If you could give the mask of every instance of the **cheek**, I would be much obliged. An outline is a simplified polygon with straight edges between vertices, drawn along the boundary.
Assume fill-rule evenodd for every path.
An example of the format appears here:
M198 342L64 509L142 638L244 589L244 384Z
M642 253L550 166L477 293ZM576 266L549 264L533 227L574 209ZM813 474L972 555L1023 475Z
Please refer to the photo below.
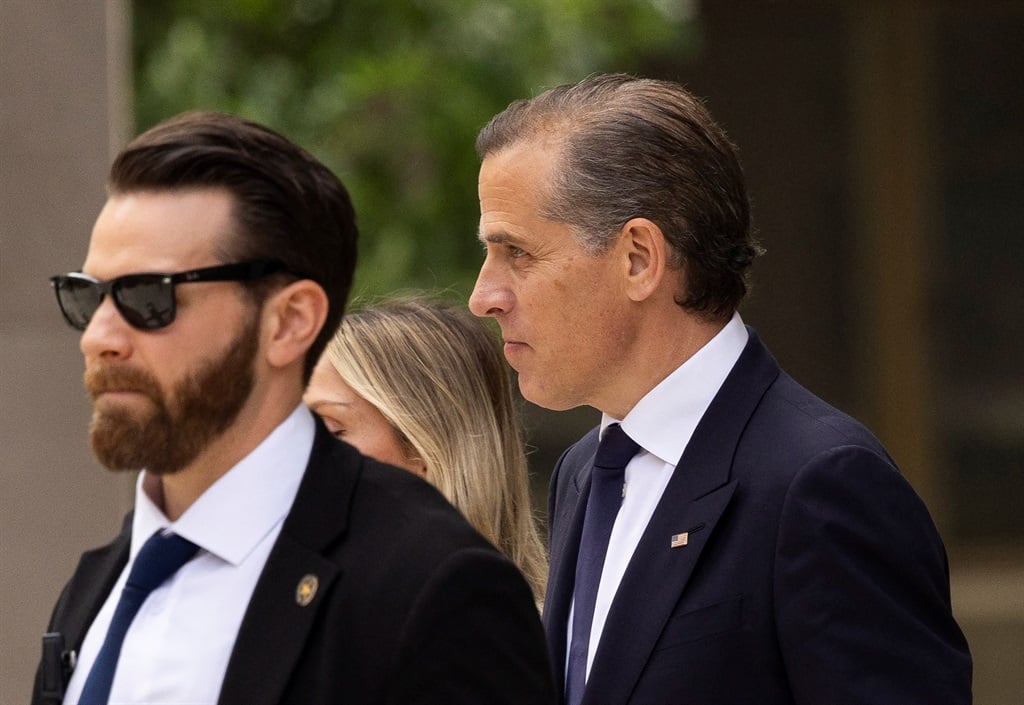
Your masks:
M403 466L406 460L400 444L390 426L385 423L375 423L371 422L350 430L344 438L363 453L379 461L399 466Z
M566 306L558 320L552 320L553 338L566 359L566 363L581 369L590 364L600 364L616 359L631 345L633 333L630 311L622 306L620 301L606 295L602 296L600 291L591 291L589 297L578 299L572 306Z

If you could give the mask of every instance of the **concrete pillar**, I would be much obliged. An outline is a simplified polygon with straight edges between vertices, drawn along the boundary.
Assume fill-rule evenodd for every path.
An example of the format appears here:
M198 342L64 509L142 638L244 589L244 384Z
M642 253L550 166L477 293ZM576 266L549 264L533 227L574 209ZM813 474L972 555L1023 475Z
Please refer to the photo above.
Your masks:
M50 610L83 549L103 543L115 533L129 504L131 478L111 476L92 459L86 436L90 408L81 383L82 369L77 333L62 323L47 277L82 266L92 224L104 200L104 180L111 156L127 138L129 107L128 3L124 0L85 0L81 2L4 0L0 4L0 469L0 704L27 703Z
M931 388L934 383L928 333L928 274L933 268L929 258L934 249L936 196L932 108L935 104L929 72L935 60L930 53L933 14L920 2L850 4L850 59L852 127L857 148L852 155L852 184L858 222L852 286L859 296L857 336L864 351L857 376L864 382L868 407L862 420L885 440L887 448L941 525L947 512L939 476Z

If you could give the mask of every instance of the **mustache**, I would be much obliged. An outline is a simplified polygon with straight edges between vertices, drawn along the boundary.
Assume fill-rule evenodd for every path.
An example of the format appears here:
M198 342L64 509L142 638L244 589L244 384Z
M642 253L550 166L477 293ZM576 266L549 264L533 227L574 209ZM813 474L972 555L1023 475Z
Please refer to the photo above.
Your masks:
M126 391L139 392L151 397L158 397L160 393L158 382L149 374L136 368L103 366L91 368L85 371L84 380L85 388L94 400L100 395L106 392Z

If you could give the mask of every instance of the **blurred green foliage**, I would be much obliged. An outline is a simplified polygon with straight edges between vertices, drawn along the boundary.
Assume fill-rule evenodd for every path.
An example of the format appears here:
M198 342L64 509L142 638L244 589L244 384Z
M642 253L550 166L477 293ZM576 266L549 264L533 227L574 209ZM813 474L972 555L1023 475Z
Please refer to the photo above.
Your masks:
M187 108L219 109L263 122L302 144L334 170L350 190L359 215L361 238L355 293L368 297L408 289L443 289L463 301L471 289L482 255L475 236L478 218L476 183L478 161L473 148L476 132L511 101L599 71L635 72L654 62L684 63L700 46L695 2L684 0L432 0L146 0L133 6L136 129L140 131Z

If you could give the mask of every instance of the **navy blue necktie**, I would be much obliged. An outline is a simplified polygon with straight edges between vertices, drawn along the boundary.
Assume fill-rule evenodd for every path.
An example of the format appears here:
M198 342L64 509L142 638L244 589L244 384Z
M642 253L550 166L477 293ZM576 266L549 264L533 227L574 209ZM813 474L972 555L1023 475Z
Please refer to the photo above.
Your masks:
M586 677L588 651L597 593L612 528L622 502L625 467L639 449L639 445L629 438L617 423L606 428L596 453L577 562L575 578L573 620L566 679L566 705L578 705L582 699Z
M78 705L107 705L124 637L135 615L152 590L160 585L194 556L199 548L191 542L174 534L163 534L158 530L145 543L137 555L122 592L104 641L83 688Z

